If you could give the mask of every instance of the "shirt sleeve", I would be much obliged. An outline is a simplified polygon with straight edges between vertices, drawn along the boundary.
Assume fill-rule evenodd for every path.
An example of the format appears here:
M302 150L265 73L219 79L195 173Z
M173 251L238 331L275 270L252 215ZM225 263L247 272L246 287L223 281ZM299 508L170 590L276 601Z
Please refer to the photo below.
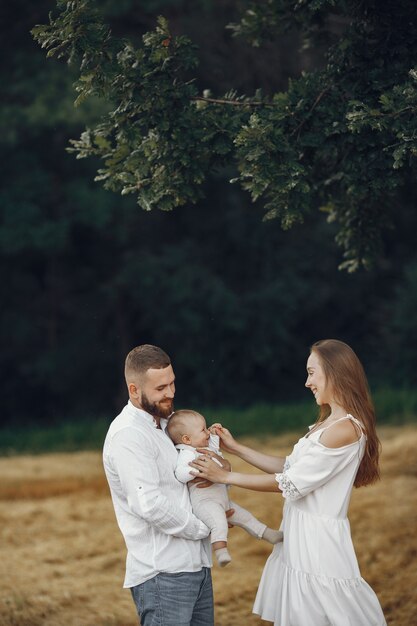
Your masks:
M142 434L140 435L127 428L120 431L114 436L112 444L112 454L114 465L118 475L122 489L127 499L128 505L132 513L142 518L149 524L162 533L188 539L198 540L208 536L209 530L205 524L195 517L193 513L179 506L177 502L168 498L160 492L159 482L158 453L151 441L147 441Z
M183 449L179 451L178 459L175 471L175 475L178 480L183 483L187 483L196 477L189 472L194 470L189 465L189 463L195 459L196 455L193 450Z
M284 497L292 500L296 500L305 496L314 490L321 487L342 470L350 463L353 457L358 451L356 447L328 448L321 444L311 441L305 452L295 461L291 465L287 460L284 466L283 472L276 474L276 479Z

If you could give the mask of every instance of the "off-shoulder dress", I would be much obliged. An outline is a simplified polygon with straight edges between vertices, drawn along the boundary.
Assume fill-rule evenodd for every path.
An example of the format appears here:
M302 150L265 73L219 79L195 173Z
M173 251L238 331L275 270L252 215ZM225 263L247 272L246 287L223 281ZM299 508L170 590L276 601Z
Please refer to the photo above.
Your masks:
M253 612L277 626L385 626L386 622L376 594L361 576L351 538L349 521L347 515L354 480L364 454L366 438L361 423L350 414L340 419L349 419L356 424L358 431L358 441L340 448L329 448L321 443L320 438L325 428L315 430L300 439L286 460L282 473L277 474L276 478L285 500L283 519L281 526L284 536L284 542L276 545L264 568L254 606Z

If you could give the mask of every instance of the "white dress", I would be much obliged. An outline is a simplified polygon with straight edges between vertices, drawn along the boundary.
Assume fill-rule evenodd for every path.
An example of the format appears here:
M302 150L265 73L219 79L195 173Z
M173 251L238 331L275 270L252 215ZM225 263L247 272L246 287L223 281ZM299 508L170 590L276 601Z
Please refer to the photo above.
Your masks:
M265 620L273 622L275 626L384 626L386 622L376 594L361 576L352 542L347 514L353 483L364 453L366 439L362 429L359 441L339 448L327 448L320 441L324 427L300 439L286 460L282 473L275 475L286 500L281 528L284 534L284 542L276 545L264 568L253 610ZM360 427L360 422L348 414L344 419L350 419Z

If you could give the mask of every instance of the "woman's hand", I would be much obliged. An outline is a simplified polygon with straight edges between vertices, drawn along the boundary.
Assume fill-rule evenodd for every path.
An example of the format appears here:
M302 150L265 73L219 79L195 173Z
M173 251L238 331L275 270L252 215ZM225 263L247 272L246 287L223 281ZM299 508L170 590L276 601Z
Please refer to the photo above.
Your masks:
M215 423L210 426L209 425L208 431L209 429L210 433L215 435L217 434L216 431L217 428L222 428L222 424L220 423Z
M227 478L230 472L222 466L228 461L212 452L208 452L207 450L198 450L202 455L188 464L196 471L189 472L199 478L205 479L213 483L218 483L227 484ZM220 466L213 458L216 458L221 464Z
M213 424L209 430L220 437L220 445L221 449L225 451L236 455L239 445L237 441L233 437L229 430L221 426L221 424Z
M223 457L217 454L212 450L208 450L207 448L197 448L196 450L202 455L206 455L210 457L212 459L216 459L217 461L223 468L224 469L229 472L231 471L231 465L229 461Z

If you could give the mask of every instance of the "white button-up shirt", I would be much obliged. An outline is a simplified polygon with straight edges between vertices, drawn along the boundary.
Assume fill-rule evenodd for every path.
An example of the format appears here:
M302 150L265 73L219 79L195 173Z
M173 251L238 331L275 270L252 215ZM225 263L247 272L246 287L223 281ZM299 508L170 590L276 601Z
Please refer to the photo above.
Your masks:
M104 467L109 485L118 524L125 540L127 551L126 572L124 587L132 587L144 582L161 572L175 573L200 571L202 567L211 567L211 552L209 540L200 541L208 536L210 529L192 513L187 486L179 482L174 475L178 454L172 441L165 432L167 420L161 419L162 429L158 429L152 416L144 411L136 408L130 401L110 425L104 445L103 456Z

